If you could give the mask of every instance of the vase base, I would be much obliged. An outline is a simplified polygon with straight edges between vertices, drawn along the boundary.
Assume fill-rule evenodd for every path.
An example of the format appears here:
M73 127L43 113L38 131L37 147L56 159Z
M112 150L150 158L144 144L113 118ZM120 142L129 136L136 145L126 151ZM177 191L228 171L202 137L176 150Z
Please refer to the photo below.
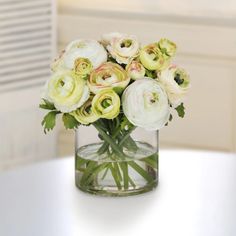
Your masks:
M149 184L139 188L131 189L123 190L125 189L119 190L118 191L116 187L112 188L113 187L106 187L106 189L90 187L91 186L83 187L82 187L77 184L76 185L77 188L86 193L103 196L109 197L117 197L130 196L137 195L151 191L157 187L158 183L159 182L155 181L151 183L149 183Z
M75 178L76 186L83 191L86 192L97 195L110 196L127 196L141 194L150 191L157 186L158 178L158 154L152 146L146 143L140 142L135 142L136 150L124 149L123 150L125 156L121 156L114 153L111 154L107 153L100 155L98 152L104 144L102 143L97 143L83 146L76 151L75 173Z

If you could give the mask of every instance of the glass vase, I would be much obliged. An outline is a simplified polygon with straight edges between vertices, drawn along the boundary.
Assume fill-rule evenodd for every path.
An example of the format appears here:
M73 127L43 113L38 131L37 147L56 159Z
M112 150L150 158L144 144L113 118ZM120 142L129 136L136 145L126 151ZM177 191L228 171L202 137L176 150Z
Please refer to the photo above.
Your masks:
M157 186L158 180L158 131L146 131L143 129L135 127L122 127L122 124L116 124L115 120L106 120L101 119L90 126L82 126L76 131L75 150L75 182L77 187L81 190L88 193L109 196L125 196L139 194L150 191Z

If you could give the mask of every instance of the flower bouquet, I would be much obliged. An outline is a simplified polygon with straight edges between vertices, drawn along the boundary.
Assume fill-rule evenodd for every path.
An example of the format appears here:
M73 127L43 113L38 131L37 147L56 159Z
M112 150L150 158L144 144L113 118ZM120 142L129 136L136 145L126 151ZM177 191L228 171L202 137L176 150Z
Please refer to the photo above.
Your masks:
M75 158L76 184L81 190L96 194L120 196L136 194L149 191L157 185L158 179L158 143L157 136L158 130L167 125L171 121L174 110L181 118L185 115L183 100L189 87L189 77L185 70L170 63L176 52L176 44L165 38L158 41L142 47L135 36L116 33L110 33L102 36L100 41L79 39L71 42L52 64L52 76L46 83L42 96L41 108L49 110L42 122L45 133L53 129L56 123L56 117L61 115L65 128L77 130L80 125L93 126L97 131L97 142L79 147L79 142L77 145ZM151 145L147 138L153 133L156 141ZM140 130L139 137L135 134ZM143 134L150 131L150 135Z

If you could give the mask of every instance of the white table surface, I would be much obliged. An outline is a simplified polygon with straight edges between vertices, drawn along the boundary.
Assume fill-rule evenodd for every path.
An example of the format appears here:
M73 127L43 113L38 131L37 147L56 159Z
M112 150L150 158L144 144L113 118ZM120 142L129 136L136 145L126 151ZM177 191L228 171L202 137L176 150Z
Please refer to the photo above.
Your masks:
M10 171L0 173L0 236L107 236L145 235L164 236L236 236L236 155L220 153L187 151L160 151L160 182L158 188L152 192L136 196L119 198L99 197L83 193L74 186L74 163L73 158L60 159L36 164Z

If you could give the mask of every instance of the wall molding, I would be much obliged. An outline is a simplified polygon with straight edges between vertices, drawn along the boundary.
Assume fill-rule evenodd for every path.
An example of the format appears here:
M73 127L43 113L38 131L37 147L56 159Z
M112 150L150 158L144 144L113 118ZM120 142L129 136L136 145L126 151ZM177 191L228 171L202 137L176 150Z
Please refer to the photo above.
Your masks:
M198 5L198 10L194 4L188 4L183 7L184 2L182 2L182 9L178 1L178 8L176 8L172 1L168 2L167 0L163 1L144 1L135 1L137 0L129 1L123 0L110 2L110 0L98 0L100 1L93 0L92 4L86 0L80 0L79 2L76 0L59 0L59 10L60 14L73 14L83 16L105 16L111 18L119 18L132 19L134 18L144 20L155 20L167 22L175 22L189 24L216 25L221 26L236 27L236 13L230 5L224 5L224 8L218 6L217 8L210 7L206 8L206 2L204 1L202 6Z
M117 18L111 18L104 16L97 17L93 16L83 16L79 15L60 14L58 18L59 22L59 43L67 43L72 40L79 37L96 38L103 33L115 31L126 32L137 35L138 37L144 44L160 37L166 37L171 39L176 42L179 48L179 53L203 56L223 58L230 60L236 60L236 49L235 45L236 39L236 27L234 28L204 25L197 25L193 26L174 22L170 23L157 21L144 21L140 19L132 19L128 20L121 17ZM199 35L203 35L204 32L204 37L199 37ZM198 37L197 45L195 38ZM76 31L75 28L81 29ZM68 27L69 24L72 27ZM152 29L158 29L155 31Z

